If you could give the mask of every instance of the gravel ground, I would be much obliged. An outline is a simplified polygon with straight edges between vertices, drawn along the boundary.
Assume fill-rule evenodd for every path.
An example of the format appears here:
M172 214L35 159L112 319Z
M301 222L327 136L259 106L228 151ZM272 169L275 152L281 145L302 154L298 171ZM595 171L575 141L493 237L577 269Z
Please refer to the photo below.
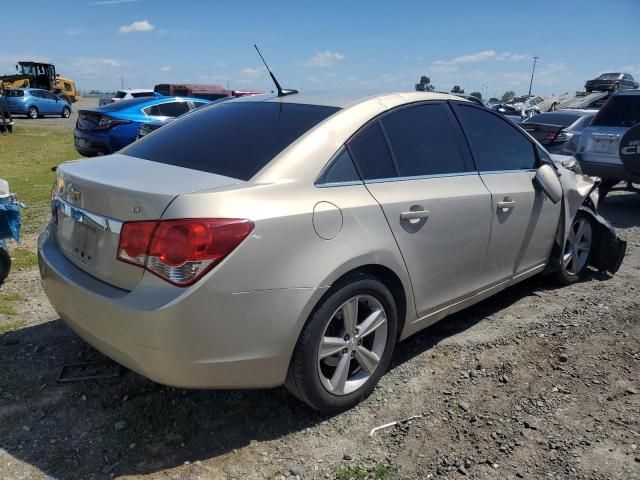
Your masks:
M14 117L16 126L31 126L35 125L58 126L73 129L76 123L78 112L78 110L88 108L93 108L98 106L99 100L98 98L82 98L77 102L72 105L72 113L68 119L59 117L49 116L43 118L39 118L34 120L30 119L25 116L18 116Z
M372 396L353 410L330 418L318 415L293 399L282 388L264 391L188 391L160 386L126 370L117 378L62 384L55 381L64 363L98 360L96 371L111 373L119 369L69 331L50 308L40 287L36 269L14 272L1 293L20 293L25 300L16 304L17 315L0 317L0 327L13 322L21 327L0 336L0 479L71 479L126 478L203 480L208 479L299 478L317 479L414 478L537 479L640 479L640 294L640 194L615 192L601 210L618 228L620 235L628 241L628 254L619 273L611 278L595 273L579 284L560 289L538 276L449 318L398 345L391 367ZM368 436L372 427L418 415L413 419Z

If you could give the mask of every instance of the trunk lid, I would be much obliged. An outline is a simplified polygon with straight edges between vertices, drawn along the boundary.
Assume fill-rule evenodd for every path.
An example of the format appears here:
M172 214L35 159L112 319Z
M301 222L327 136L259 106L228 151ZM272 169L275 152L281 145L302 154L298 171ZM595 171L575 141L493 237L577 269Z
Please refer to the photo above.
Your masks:
M628 129L623 127L610 127L592 126L585 129L581 136L578 152L582 160L595 163L602 163L621 164L618 151L621 138Z
M527 122L520 125L523 129L529 133L529 134L543 145L547 145L553 142L559 133L564 127L560 125L555 125L532 123Z
M58 220L56 231L58 245L67 258L77 266L98 279L125 290L132 290L139 281L143 273L142 269L116 260L122 222L160 219L167 206L180 194L226 187L244 182L233 178L150 161L118 154L92 159L66 163L58 167L55 191Z

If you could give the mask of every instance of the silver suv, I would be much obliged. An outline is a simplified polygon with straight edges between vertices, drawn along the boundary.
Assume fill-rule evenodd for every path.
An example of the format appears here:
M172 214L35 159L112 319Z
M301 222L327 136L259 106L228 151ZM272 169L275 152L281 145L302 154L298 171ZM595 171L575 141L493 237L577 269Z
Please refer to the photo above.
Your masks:
M640 175L634 173L625 168L619 156L619 145L622 138L629 129L640 122L640 90L630 90L613 94L594 118L590 126L584 129L579 142L576 155L585 174L601 177L604 181L602 185L610 187L621 181L640 182Z

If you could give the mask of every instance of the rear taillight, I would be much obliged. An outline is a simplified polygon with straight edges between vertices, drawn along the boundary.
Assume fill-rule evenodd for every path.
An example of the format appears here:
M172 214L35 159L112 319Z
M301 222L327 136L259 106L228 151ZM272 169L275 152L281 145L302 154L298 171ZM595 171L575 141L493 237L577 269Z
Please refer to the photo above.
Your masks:
M93 130L105 130L113 127L117 125L129 123L131 121L102 116L99 121L98 124L93 127Z
M144 268L174 285L183 286L191 285L221 261L230 253L250 234L254 227L253 221L241 219L182 219L178 220L131 222L124 223L121 230L117 258L122 261Z

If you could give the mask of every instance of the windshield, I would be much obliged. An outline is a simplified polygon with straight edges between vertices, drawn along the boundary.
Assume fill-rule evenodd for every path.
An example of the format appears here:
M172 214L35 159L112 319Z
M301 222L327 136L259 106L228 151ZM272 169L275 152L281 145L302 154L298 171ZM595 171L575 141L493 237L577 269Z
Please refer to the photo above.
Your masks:
M338 110L334 107L273 102L227 102L200 109L165 127L160 135L146 137L126 148L120 153L161 163L218 174L246 181L250 179L276 156L302 135Z
M616 80L620 79L621 75L620 73L606 73L601 75L597 78L600 80Z
M594 126L630 127L640 123L640 95L614 95L607 101L599 112L594 118L592 124Z

